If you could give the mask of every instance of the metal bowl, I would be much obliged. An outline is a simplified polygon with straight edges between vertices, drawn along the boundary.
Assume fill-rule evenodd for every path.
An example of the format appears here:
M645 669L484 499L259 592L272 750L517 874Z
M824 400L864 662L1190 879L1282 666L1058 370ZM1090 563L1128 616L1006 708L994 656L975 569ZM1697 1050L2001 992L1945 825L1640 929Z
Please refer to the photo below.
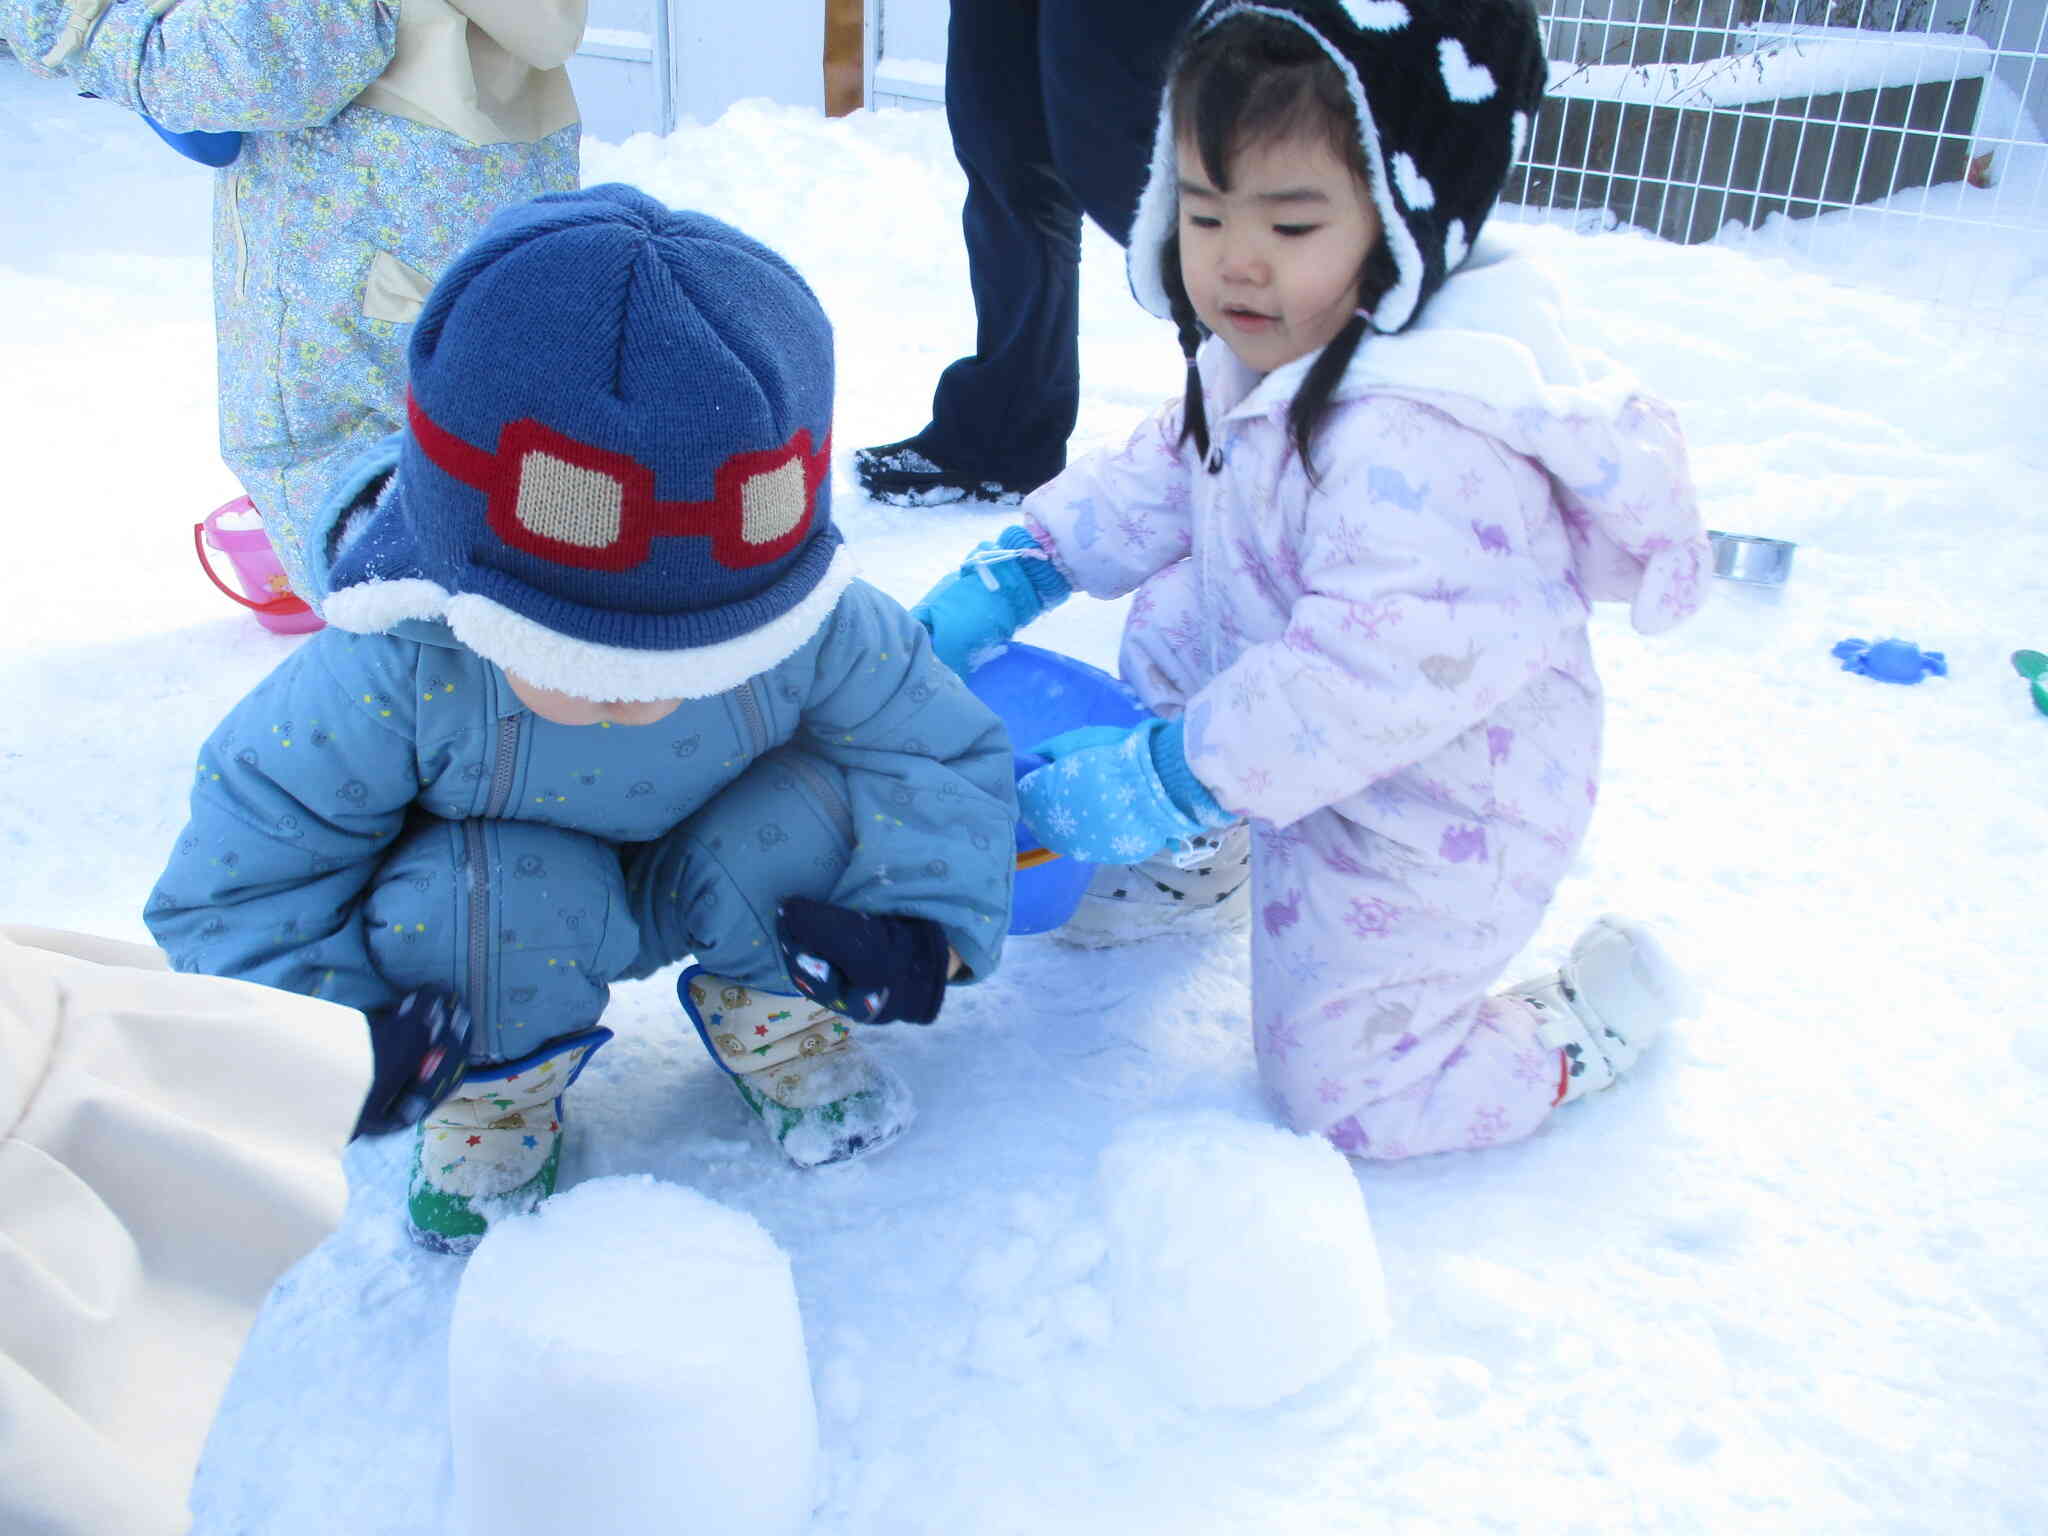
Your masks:
M1796 542L1708 530L1715 574L1725 579L1757 585L1781 586L1789 576Z

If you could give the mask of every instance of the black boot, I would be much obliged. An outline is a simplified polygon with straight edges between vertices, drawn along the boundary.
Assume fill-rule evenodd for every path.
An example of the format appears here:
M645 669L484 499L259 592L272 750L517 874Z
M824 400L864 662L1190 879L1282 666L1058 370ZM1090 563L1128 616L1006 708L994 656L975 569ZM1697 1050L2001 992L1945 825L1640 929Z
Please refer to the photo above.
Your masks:
M929 506L966 500L1013 505L1042 481L1023 483L1006 477L981 475L934 460L921 446L917 437L854 451L854 475L864 491L875 501L898 506Z

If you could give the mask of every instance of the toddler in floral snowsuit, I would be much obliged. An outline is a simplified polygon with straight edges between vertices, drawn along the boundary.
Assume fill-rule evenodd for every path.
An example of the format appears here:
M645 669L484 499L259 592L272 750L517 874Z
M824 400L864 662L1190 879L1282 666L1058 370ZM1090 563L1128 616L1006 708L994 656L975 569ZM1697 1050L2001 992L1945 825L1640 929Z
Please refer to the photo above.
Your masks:
M1190 367L1185 398L1142 425L1124 448L1080 462L1024 502L1024 518L937 587L918 608L943 656L959 667L1076 589L1104 599L1132 593L1121 670L1156 716L1132 730L1089 728L1039 746L1054 761L1019 784L1023 815L1050 849L1119 866L1110 878L1138 888L1178 849L1250 821L1254 1035L1261 1073L1291 1122L1362 1158L1397 1158L1526 1136L1559 1104L1606 1085L1687 1007L1686 987L1647 931L1610 917L1588 929L1559 973L1496 993L1502 971L1535 933L1586 828L1597 786L1603 706L1586 627L1592 600L1625 600L1640 632L1664 631L1699 605L1705 544L1673 415L1561 332L1554 288L1515 243L1478 235L1529 132L1546 76L1538 24L1525 0L1213 1L1193 21L1174 66L1129 255L1140 301L1177 321Z
M497 210L579 184L579 113L565 66L585 30L586 0L159 0L0 0L0 32L29 67L141 112L169 140L216 167L213 258L221 454L258 510L295 592L318 602L308 583L309 532L336 478L361 451L402 425L407 336L432 283Z

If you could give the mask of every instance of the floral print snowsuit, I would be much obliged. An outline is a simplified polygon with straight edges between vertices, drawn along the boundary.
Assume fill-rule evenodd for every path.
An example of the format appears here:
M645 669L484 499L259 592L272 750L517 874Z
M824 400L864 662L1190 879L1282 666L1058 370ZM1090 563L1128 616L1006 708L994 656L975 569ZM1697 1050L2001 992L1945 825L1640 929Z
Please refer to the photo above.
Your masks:
M580 132L560 66L582 33L582 0L117 0L102 0L87 41L55 66L79 89L131 107L171 130L242 131L240 155L215 175L213 260L222 456L258 509L296 592L309 596L303 540L340 470L364 449L403 425L405 350L412 319L432 282L499 209L578 184ZM0 32L32 68L60 46L71 13L93 13L96 0L0 0ZM513 79L500 100L462 76L475 56L495 60L493 80ZM442 104L467 93L474 109L457 115Z
M1537 264L1498 238L1475 254L1408 332L1368 338L1339 386L1307 471L1288 440L1287 409L1312 357L1260 377L1212 339L1199 356L1213 451L1202 463L1174 405L1144 424L1123 449L1081 462L1026 501L1026 525L1074 587L1104 598L1135 592L1122 641L1122 673L1156 712L1184 716L1189 764L1223 805L1253 820L1253 1035L1262 1076L1297 1129L1326 1133L1353 1156L1393 1158L1517 1139L1542 1123L1558 1093L1559 1063L1525 1005L1488 994L1535 931L1584 833L1597 791L1603 703L1586 629L1592 599L1629 600L1637 630L1660 632L1699 606L1706 546L1673 416L1555 328L1555 299Z

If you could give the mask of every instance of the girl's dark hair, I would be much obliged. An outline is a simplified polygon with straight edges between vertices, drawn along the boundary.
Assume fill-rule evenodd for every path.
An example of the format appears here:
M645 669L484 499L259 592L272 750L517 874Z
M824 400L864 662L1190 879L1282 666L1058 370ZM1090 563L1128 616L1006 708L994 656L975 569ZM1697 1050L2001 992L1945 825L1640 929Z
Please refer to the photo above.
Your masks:
M1210 184L1227 192L1230 157L1247 146L1319 134L1364 187L1373 185L1355 109L1343 75L1310 33L1292 23L1254 14L1233 17L1192 40L1178 58L1167 105L1176 142L1192 139ZM1289 435L1311 476L1310 446L1334 390L1367 332L1368 321L1354 314L1313 363L1289 407ZM1182 440L1193 437L1199 454L1208 459L1209 439L1194 356L1204 333L1180 274L1180 244L1177 227L1160 250L1161 276L1188 366ZM1359 275L1359 304L1368 310L1399 278L1384 236L1369 249Z

